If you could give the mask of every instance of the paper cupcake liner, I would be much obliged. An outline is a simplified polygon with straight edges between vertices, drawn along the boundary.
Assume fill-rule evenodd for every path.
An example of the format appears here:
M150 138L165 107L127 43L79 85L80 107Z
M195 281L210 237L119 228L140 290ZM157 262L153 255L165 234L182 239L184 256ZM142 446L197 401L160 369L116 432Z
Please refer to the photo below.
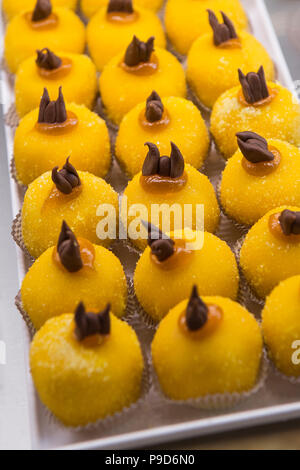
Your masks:
M218 154L215 150L213 146L214 145L212 139L210 139L210 145L208 154L200 170L199 171L207 176L213 186L215 191L216 191L217 184L219 180L220 176L224 169L224 161Z
M220 149L215 139L213 134L212 133L210 129L211 138L214 144L216 150L219 155L223 158L226 163L228 159Z
M5 59L4 56L3 56L1 60L0 67L0 69L4 71L6 74L10 84L13 88L15 81L15 76L14 74L10 72Z
M186 406L190 406L202 410L213 411L231 408L236 406L243 401L251 397L263 388L268 375L268 370L269 362L265 350L263 350L257 382L253 388L244 392L222 393L207 395L201 397L184 400L175 400L171 399L165 395L160 386L158 378L152 363L151 366L154 388L156 392L162 401L169 405Z
M18 182L16 169L14 157L12 157L10 161L10 174L11 178L15 181L15 183L19 185L19 182Z
M34 262L35 258L31 256L26 247L23 239L22 230L22 214L21 209L13 221L12 225L11 234L15 242L23 252L27 259L32 263Z
M293 385L299 385L300 383L300 375L299 377L293 376L288 376L286 375L277 368L275 364L270 357L269 360L271 365L271 369L274 374L284 380L287 381Z
M21 297L21 291L19 291L15 298L15 306L16 306L24 321L25 322L30 334L31 338L32 339L36 331L36 330L29 316L25 311L23 305Z
M12 157L10 161L10 175L12 179L13 179L20 189L21 193L21 196L24 197L25 193L27 190L27 186L26 186L19 181L17 177L17 173L15 163L14 157Z
M234 226L241 234L243 237L247 234L251 227L252 226L240 223L227 214L227 213L221 202L221 191L222 173L219 177L219 181L217 182L216 189L216 193L218 202L221 209L223 213L226 217Z
M269 362L271 371L278 377L279 377L284 380L287 381L293 385L299 385L300 383L300 376L289 376L280 371L277 367L272 358L268 347L266 343L265 344L265 348L266 352Z
M207 121L209 121L212 111L212 109L206 106L198 97L196 93L193 89L191 85L187 81L187 99L193 102L196 107L200 110L203 115L204 119Z
M185 62L187 57L176 50L175 46L172 44L171 40L170 40L167 35L167 45L166 49L173 55L174 55L179 62L184 66L185 66Z
M36 260L35 259L28 251L24 242L23 236L22 233L22 211L20 210L13 221L12 225L11 234L15 242L23 252L29 262L32 263Z
M19 118L14 102L9 108L5 116L5 124L15 130L18 127L19 123Z
M207 152L205 156L202 165L201 164L200 168L196 168L199 172L204 174L205 175L209 178L209 175L207 174L209 171L209 169L211 166L208 160L212 150L212 141L209 133L209 143Z
M140 257L144 250L145 249L139 249L128 236L126 239L119 239L118 241L124 245L128 250L131 253L139 256ZM122 224L122 221L121 222Z
M259 297L246 279L244 274L242 268L240 267L240 278L241 288L240 299L240 303L245 306L250 301L255 303L262 308L265 304L265 300ZM245 235L239 240L238 240L233 249L239 266L240 266L240 250L245 240Z
M116 160L116 161L122 172L125 176L128 182L132 180L135 175L131 175L126 169L124 162L123 162L118 158L116 154L115 149L114 150L114 157Z
M2 23L6 29L6 27L8 22L8 20L5 13L3 9L1 9L1 17Z
M106 123L110 132L114 133L112 134L114 135L117 133L119 126L112 121L108 116L106 109L102 101L101 97L100 95L95 108L97 113Z
M236 243L232 236L233 226L231 220L226 217L221 210L219 225L214 233L217 237L226 242L229 247L233 250L234 247ZM238 233L236 238L240 238L240 233Z
M152 331L156 330L158 323L154 321L152 317L147 314L139 302L136 296L135 292L133 279L129 278L128 281L128 321L136 326L141 324Z

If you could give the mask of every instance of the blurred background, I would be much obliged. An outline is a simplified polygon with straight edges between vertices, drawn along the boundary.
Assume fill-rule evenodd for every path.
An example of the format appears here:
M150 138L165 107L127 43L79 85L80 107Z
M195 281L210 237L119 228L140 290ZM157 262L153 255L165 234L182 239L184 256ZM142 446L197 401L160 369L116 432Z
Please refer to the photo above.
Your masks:
M272 21L283 50L284 55L287 61L293 80L300 80L300 62L299 58L300 48L300 30L299 26L300 22L300 0L264 0L270 13Z

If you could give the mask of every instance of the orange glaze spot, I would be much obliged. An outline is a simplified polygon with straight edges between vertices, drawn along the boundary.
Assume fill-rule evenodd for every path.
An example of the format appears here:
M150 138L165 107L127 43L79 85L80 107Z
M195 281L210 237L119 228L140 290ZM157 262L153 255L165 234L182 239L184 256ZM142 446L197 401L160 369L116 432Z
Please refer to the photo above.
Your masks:
M103 335L97 334L84 338L81 342L81 343L84 347L89 348L97 347L101 345L106 341L109 336L110 335Z
M73 130L78 124L78 119L76 115L76 114L71 111L67 111L67 119L65 122L61 123L41 123L37 122L35 125L36 130L42 133L50 134L55 136L59 135L64 134Z
M225 49L240 49L242 48L242 44L240 38L233 38L235 39L231 39L217 46L217 47Z
M56 210L59 206L70 203L71 201L75 199L81 194L82 190L82 183L81 185L74 188L70 194L65 194L58 190L55 185L53 187L50 192L48 196L45 200L42 207L41 211L44 212L54 210Z
M173 178L164 176L156 175L146 176L140 175L140 183L142 187L146 192L158 194L162 194L165 196L172 194L179 191L183 189L187 183L188 177L185 171L182 176L177 178Z
M244 156L242 160L242 165L245 171L251 175L260 177L261 176L265 176L271 173L277 169L281 161L281 155L279 151L274 147L269 146L269 151L273 152L274 158L275 159L271 161L267 161L256 163L249 162Z
M100 346L106 341L108 340L110 336L108 333L108 335L94 334L96 335L92 335L85 338L81 341L80 342L81 345L87 348L94 348ZM73 340L74 338L77 343L79 341L78 340L75 333L76 327L76 325L74 321L73 323L74 325L72 329L73 333ZM96 315L96 312L92 312L89 310L90 313L95 313Z
M39 30L48 30L57 27L59 20L58 16L54 13L51 13L46 19L39 21L32 21L32 12L25 12L24 17L32 29Z
M168 112L165 109L164 111L161 119L157 121L152 122L148 121L145 115L146 111L145 109L141 111L139 118L139 122L142 127L147 130L156 132L157 131L165 128L169 125L170 121L170 117Z
M127 66L123 60L120 64L120 66L125 72L133 74L140 76L148 76L153 74L157 71L159 66L159 62L157 56L153 52L149 62L143 62L135 66Z
M186 241L179 239L174 240L175 244L174 250L174 254L164 261L159 261L155 255L150 251L150 257L153 263L157 265L160 269L168 271L179 268L183 266L189 262L192 258L194 251L186 249Z
M71 72L72 66L72 60L68 58L61 58L62 62L61 66L55 69L51 70L41 68L37 66L38 72L41 77L46 79L49 80L58 80L65 77L66 76Z
M260 107L268 104L271 103L278 93L278 90L274 88L269 88L269 96L266 98L262 100L258 101L254 103L248 103L245 98L243 93L242 88L241 88L238 93L238 101L239 101L241 105L248 107L252 106L255 107Z
M95 249L92 243L86 239L78 237L77 240L79 244L80 249L80 253L83 265L83 269L86 268L89 270L94 270L95 254ZM64 271L66 271L65 267L62 265L57 249L57 247L53 247L53 260L56 265L61 269ZM78 271L81 272L82 270Z
M288 243L300 243L300 235L290 234L292 235L285 235L283 231L282 230L281 225L279 219L281 213L276 213L269 216L269 229L272 234L277 238L282 241Z
M117 23L123 25L121 24L126 24L136 22L139 18L140 16L138 12L134 11L133 13L119 12L115 12L107 13L106 17L108 22Z
M203 326L203 327L198 330L194 331L190 331L186 323L186 313L185 311L179 316L178 323L180 330L188 337L194 340L200 340L205 338L212 334L219 326L223 319L223 312L221 308L216 305L211 304L207 305L208 309L208 317L207 321Z

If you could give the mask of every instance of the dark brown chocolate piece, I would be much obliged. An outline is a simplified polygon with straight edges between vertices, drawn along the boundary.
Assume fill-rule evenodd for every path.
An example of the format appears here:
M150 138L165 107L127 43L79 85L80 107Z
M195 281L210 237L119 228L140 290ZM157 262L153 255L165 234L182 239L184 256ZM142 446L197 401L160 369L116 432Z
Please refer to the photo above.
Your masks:
M62 92L62 86L59 89L59 95L57 101L50 101L50 98L47 89L45 88L40 104L38 122L41 123L46 123L50 124L61 123L65 122L67 119L67 114L64 99Z
M46 19L51 15L52 11L52 6L50 0L37 0L32 16L32 21L35 22L41 21Z
M240 69L238 70L239 76L239 80L242 87L243 92L245 100L250 104L252 104L263 100L269 97L269 93L267 85L263 66L261 66L257 73L253 72L249 72L246 77Z
M68 157L62 169L59 172L58 169L60 167L56 166L52 171L52 180L56 186L58 190L64 194L71 194L74 188L80 186L81 184L79 176L76 170L73 165L71 165L69 161L70 157Z
M270 161L274 161L274 157L273 153L268 150L268 144L266 140L261 136L253 132L240 132L236 134L237 138L238 145L243 155L249 162L254 163L258 163Z
M279 219L280 225L284 234L284 235L288 236L293 235L300 235L300 211L298 211L284 210L279 217Z
M142 170L142 175L147 176L156 175L173 178L178 178L183 175L185 163L183 157L180 151L176 145L171 141L171 152L170 157L166 156L161 156L158 147L152 143L148 142L144 145L147 145L149 149L148 153L145 159Z
M136 66L142 63L149 62L152 54L154 50L154 37L150 37L147 42L140 41L135 35L132 41L129 45L126 51L124 59L125 64L130 67Z
M62 60L51 51L47 48L45 48L41 50L37 50L37 56L36 63L40 69L41 68L48 70L54 70L59 68L62 64Z
M64 267L71 273L79 271L83 267L83 263L81 257L79 244L74 234L65 221L63 221L60 235L58 240L57 249L58 254L61 262Z
M132 0L110 0L108 5L107 12L108 13L120 12L125 13L132 14L134 11L132 3Z
M163 115L164 109L164 107L160 97L154 90L148 98L146 104L146 111L145 115L147 120L152 123L158 121L160 121Z
M232 39L237 39L238 37L233 24L224 12L220 11L223 19L223 24L219 22L215 14L212 10L208 9L209 22L213 30L214 40L214 45L218 46Z
M196 285L193 286L192 292L186 311L186 325L190 331L196 331L202 328L206 323L208 319L208 308L206 304L202 301L198 294L198 290Z
M159 170L160 157L160 153L158 147L153 143L148 142L144 144L147 145L149 149L142 168L142 175L145 176L149 176L153 175L158 174Z
M110 334L111 329L110 310L111 307L109 303L102 312L96 313L90 313L86 312L84 304L81 301L76 308L74 318L76 326L75 331L75 335L78 341L82 341L86 338L97 334L102 335L106 335Z
M184 171L184 160L182 155L180 151L176 145L172 142L171 143L171 152L170 156L171 164L170 177L172 178L176 178L181 177Z
M175 242L160 230L159 228L148 222L142 221L143 224L148 231L148 245L150 246L152 254L161 262L164 261L174 254L174 250Z

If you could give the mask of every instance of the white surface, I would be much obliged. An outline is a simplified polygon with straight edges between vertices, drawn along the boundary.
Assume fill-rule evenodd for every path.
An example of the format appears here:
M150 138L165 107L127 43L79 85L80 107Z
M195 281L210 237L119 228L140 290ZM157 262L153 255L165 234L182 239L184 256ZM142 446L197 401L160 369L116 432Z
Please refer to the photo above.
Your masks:
M76 433L58 425L46 415L35 395L29 372L28 361L28 350L29 344L27 332L12 305L12 297L17 292L5 292L5 298L0 297L1 316L0 327L5 323L5 336L8 346L8 366L0 366L0 446L4 448L54 448L66 446L70 448L126 448L160 443L169 440L209 433L300 416L299 386L294 386L273 375L269 379L265 389L232 412L212 413L202 412L188 407L162 406L153 394L140 412L122 423L106 430ZM275 61L278 69L280 82L291 89L292 83L289 73L270 23L262 0L245 0L244 2L254 29L254 33L264 44ZM11 181L12 204L13 212L17 213L20 207L20 197L16 185ZM7 101L6 110L13 99L13 95L5 78L2 84ZM5 128L8 147L8 160L12 153L12 135L10 129ZM24 276L24 261L18 250L19 282ZM134 257L129 262L134 265ZM11 262L10 258L5 262Z
M25 355L27 340L24 325L14 306L14 296L19 284L18 277L16 249L10 234L10 226L12 218L12 214L10 205L2 204L1 209L0 240L1 238L0 253L1 266L0 273L0 341L4 341L6 345L6 365L0 365L0 449L27 449L31 447L31 435L29 427L28 389L26 385L26 362ZM10 182L4 142L4 129L0 128L1 153L0 166L0 200L4 201L9 198ZM15 199L14 205L18 204Z

